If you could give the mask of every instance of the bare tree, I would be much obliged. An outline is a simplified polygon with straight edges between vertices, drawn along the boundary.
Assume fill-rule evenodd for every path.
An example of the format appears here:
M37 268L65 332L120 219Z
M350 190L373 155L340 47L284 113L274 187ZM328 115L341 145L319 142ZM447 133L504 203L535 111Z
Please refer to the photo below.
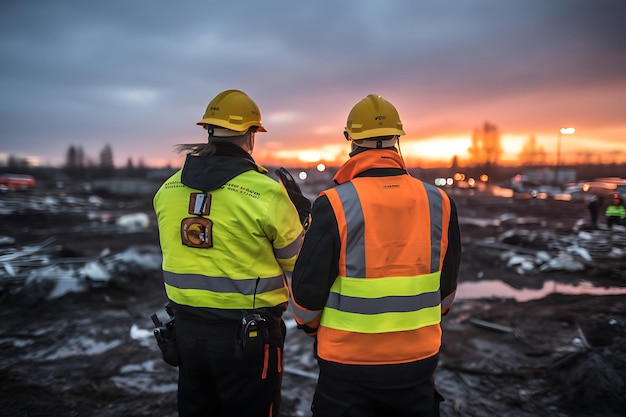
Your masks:
M100 167L104 169L107 169L114 168L114 164L113 153L111 146L108 144L101 150L100 155Z
M520 164L527 165L538 165L545 164L546 160L546 152L543 146L538 146L535 136L530 136L528 140L524 144L522 149L518 156Z
M70 178L77 179L85 177L86 170L84 153L82 147L71 145L68 149L66 155L66 159L64 167L65 172Z
M472 143L468 150L470 158L470 161L477 165L483 165L487 167L493 166L497 166L501 155L503 153L500 141L500 134L498 129L495 125L485 122L482 128L475 129L472 135Z
M76 167L77 167L77 150L72 144L68 149L67 153L66 154L66 160L65 167L69 169Z

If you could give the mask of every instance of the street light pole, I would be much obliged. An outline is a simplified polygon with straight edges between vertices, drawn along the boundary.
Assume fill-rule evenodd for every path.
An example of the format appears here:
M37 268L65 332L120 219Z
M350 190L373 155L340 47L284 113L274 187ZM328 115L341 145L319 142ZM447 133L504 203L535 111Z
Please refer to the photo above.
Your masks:
M555 173L555 184L559 185L559 175L560 161L561 139L562 135L570 135L574 133L575 132L575 128L571 127L563 127L565 128L560 128L558 136L557 147L557 157Z

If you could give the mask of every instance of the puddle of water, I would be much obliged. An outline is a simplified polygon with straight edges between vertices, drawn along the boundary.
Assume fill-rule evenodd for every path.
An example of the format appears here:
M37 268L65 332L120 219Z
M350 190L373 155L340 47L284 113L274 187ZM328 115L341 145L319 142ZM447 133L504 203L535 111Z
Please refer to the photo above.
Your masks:
M482 280L484 281L468 282L459 283L457 290L456 297L458 299L497 298L507 298L522 302L544 298L548 295L554 293L572 295L607 295L626 294L626 287L596 287L591 283L586 281L576 285L560 283L553 281L545 281L542 289L520 289L514 288L501 281L495 280Z

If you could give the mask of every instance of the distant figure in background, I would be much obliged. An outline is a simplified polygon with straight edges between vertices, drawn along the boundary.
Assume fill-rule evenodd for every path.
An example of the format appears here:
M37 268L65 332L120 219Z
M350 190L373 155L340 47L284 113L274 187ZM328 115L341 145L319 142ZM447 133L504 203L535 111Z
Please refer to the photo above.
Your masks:
M623 201L619 194L615 193L612 200L605 210L605 214L608 228L612 229L613 224L624 225L626 217L626 209L623 204Z
M598 220L600 211L603 201L601 197L595 194L590 194L587 200L587 204L590 214L593 229L598 229Z

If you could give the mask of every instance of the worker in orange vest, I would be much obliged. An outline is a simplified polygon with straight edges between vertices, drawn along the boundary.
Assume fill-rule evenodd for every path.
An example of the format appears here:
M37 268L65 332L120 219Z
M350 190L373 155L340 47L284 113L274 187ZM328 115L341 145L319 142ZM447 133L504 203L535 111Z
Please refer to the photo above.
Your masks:
M397 110L391 103L373 93L357 103L349 114L344 134L353 147L348 159L333 177L337 186L321 192L312 207L311 223L295 266L290 284L291 305L298 327L316 338L315 348L319 366L319 377L311 408L314 416L438 416L441 398L433 381L442 338L441 317L449 311L455 297L461 252L460 235L455 204L441 189L411 176L399 151L399 137L405 134Z

